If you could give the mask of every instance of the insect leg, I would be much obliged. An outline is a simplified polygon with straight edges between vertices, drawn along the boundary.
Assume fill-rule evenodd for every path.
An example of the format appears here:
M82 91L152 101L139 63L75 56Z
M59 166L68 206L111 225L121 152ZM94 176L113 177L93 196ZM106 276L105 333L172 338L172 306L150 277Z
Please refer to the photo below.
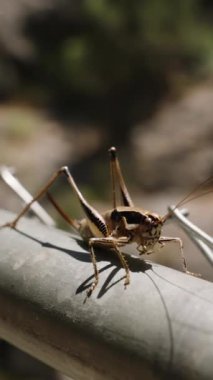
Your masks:
M134 205L131 198L126 186L121 170L119 162L117 155L117 152L115 147L111 147L109 150L110 156L110 163L112 182L113 203L113 207L116 208L117 204L116 200L115 181L118 180L119 187L122 199L123 205L126 206L132 206Z
M100 213L91 206L85 199L78 188L67 166L65 166L60 170L62 170L65 175L66 175L68 182L76 194L84 212L85 213L88 220L89 226L93 236L100 237L105 237L109 236L109 234L108 229L103 217L102 217Z
M113 241L113 247L121 263L121 264L125 270L126 274L124 284L125 288L130 283L130 279L129 268L127 262L124 257L115 241L114 243Z
M90 287L87 292L87 296L90 297L91 295L98 283L99 277L99 273L98 271L96 259L94 249L94 244L96 240L95 238L91 238L89 241L90 252L92 264L93 264L94 274L95 279L91 286Z
M119 239L115 239L112 237L108 237L104 238L91 238L89 241L90 250L91 258L94 270L94 275L95 279L91 286L90 287L87 293L88 297L91 295L98 283L99 278L98 276L98 272L96 260L94 251L94 247L97 246L105 248L113 249L116 253L122 266L125 270L126 273L124 285L126 286L130 283L130 279L129 268L127 263L124 257L118 247L120 243L120 245L124 245L127 243L127 239L124 237Z
M70 218L70 216L65 213L65 212L59 205L48 191L47 191L46 195L48 199L58 212L62 217L63 219L67 221L68 224L77 231L78 231L80 226L79 222L75 219Z
M22 210L12 222L7 223L0 227L7 227L15 228L19 220L30 208L32 204L40 199L48 190L51 186L62 173L62 169L60 169L56 172L55 172L47 183L36 195Z
M159 239L159 243L162 244L166 243L167 242L174 242L178 244L180 249L180 252L182 260L182 266L185 273L196 276L200 276L201 275L188 271L187 266L186 260L183 251L183 244L181 239L176 237L162 237Z
M77 196L86 215L90 223L91 230L95 237L97 233L100 237L108 236L108 232L106 224L104 220L100 214L93 208L88 204L79 190L67 166L63 166L55 173L53 175L47 183L37 194L22 210L15 219L11 222L5 224L1 227L7 227L15 228L17 223L22 216L28 211L32 204L48 192L48 190L61 174L65 175L71 187L74 191Z

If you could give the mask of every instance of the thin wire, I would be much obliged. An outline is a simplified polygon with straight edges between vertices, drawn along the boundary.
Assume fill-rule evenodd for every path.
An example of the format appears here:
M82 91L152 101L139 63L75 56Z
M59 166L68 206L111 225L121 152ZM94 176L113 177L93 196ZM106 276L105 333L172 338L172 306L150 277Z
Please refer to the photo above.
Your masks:
M13 170L10 168L6 166L0 166L0 174L5 183L23 200L25 204L27 204L31 202L33 198L32 196L24 187L19 181L13 174ZM34 213L44 224L52 226L55 226L55 222L52 217L48 214L40 204L37 201L32 204L30 208Z
M181 227L193 242L193 243L197 245L200 250L204 255L211 265L213 266L213 238L186 218L180 210L174 206L169 206L168 208L169 212L175 219Z

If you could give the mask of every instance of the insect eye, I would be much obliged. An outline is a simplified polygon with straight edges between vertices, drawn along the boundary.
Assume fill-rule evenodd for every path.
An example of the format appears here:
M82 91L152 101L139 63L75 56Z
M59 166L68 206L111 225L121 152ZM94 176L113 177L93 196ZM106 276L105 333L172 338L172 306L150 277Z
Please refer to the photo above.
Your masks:
M149 222L154 224L158 224L160 220L158 216L156 215L151 214L147 215Z

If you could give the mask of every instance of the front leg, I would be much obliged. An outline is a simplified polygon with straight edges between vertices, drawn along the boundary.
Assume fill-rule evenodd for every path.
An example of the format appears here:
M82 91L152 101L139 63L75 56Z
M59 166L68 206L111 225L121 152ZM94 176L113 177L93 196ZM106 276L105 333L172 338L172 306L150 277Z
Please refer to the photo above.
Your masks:
M94 273L95 280L94 281L90 287L87 292L87 296L90 297L97 285L99 280L99 273L97 268L97 264L94 250L95 246L98 246L104 248L113 249L117 255L120 261L122 266L125 270L126 273L125 278L124 284L125 288L130 282L130 279L129 268L127 263L124 257L119 248L119 246L122 246L128 243L128 239L124 237L116 238L109 236L110 237L96 238L90 238L89 243L89 244L91 259L93 265Z
M162 237L159 239L159 243L164 245L165 243L170 242L174 242L178 244L179 246L179 251L181 255L182 261L182 266L185 273L198 277L200 277L200 274L198 274L188 271L187 266L187 265L183 250L183 244L181 239L176 237Z
M148 255L153 253L153 246L152 244L150 248L149 246L143 244L139 244L136 248L138 251L140 256L141 255L146 254Z
M142 255L147 253L146 250L147 252L147 247L144 245L141 244L136 247L136 248L139 253L139 255Z

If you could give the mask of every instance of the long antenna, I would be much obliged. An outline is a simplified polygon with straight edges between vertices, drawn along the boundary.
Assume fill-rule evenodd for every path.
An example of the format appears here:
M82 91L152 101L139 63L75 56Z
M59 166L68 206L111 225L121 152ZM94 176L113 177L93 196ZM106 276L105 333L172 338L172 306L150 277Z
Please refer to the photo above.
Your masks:
M177 203L173 209L173 211L181 206L182 206L187 203L202 196L206 195L212 192L213 190L213 189L204 190L204 191L199 194L196 194L197 192L205 186L206 186L210 185L213 181L213 176L211 176L197 186L191 191L182 199ZM162 220L163 224L172 214L172 213L170 210L168 213L163 216Z

